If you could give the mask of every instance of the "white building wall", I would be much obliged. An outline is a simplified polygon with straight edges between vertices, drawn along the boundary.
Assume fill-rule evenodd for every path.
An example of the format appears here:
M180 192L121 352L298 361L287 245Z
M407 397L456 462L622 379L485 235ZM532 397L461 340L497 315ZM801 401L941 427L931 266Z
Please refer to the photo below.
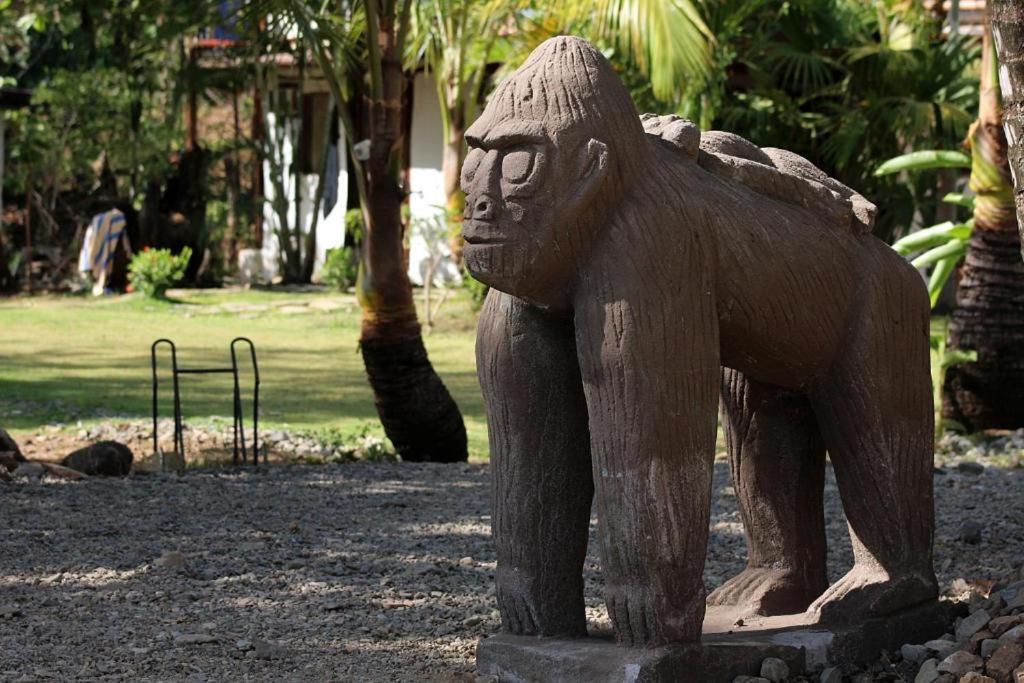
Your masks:
M409 277L415 285L422 285L431 259L441 258L435 269L435 284L457 282L461 279L459 271L452 261L446 231L442 230L445 202L442 170L443 130L435 87L429 75L421 73L414 80L413 107L410 149L410 204L411 230L409 240ZM345 215L348 202L347 151L342 150L339 161L338 200L328 217L321 216L317 230L317 249L314 281L324 261L327 249L343 246L345 236ZM272 203L274 188L271 182L270 165L264 161L264 238L261 251L264 279L270 281L277 276L279 246L276 233L278 222ZM303 226L308 229L312 222L312 201L315 196L318 178L317 174L304 174L299 177L302 184L301 214ZM291 159L295 125L288 128L284 142L285 158ZM272 113L267 115L267 136L280 134ZM289 176L285 183L289 199L294 197L294 178ZM289 201L289 220L294 220L294 203Z
M410 206L411 228L409 243L409 277L415 285L422 285L431 259L441 257L441 261L435 272L434 283L458 282L460 275L451 258L446 231L441 230L444 220L446 198L444 192L442 168L443 144L443 129L436 89L430 75L420 72L414 81L412 124L410 148Z
M344 245L345 232L344 215L346 211L348 186L347 157L343 152L339 157L338 192L337 202L326 217L321 213L317 226L316 254L313 279L317 279L328 250ZM278 257L280 250L278 235L280 224L277 214L273 207L275 187L271 177L271 165L264 160L263 170L265 202L263 208L264 230L261 252L263 280L270 282L279 274ZM308 234L313 221L313 204L319 180L319 174L299 174L301 197L299 210L304 234ZM275 136L284 133L283 145L284 159L292 159L294 137L297 126L294 120L284 131L278 126L273 113L267 113L265 129L273 149L277 149ZM284 180L284 187L289 200L288 218L291 224L295 225L295 176L288 174Z

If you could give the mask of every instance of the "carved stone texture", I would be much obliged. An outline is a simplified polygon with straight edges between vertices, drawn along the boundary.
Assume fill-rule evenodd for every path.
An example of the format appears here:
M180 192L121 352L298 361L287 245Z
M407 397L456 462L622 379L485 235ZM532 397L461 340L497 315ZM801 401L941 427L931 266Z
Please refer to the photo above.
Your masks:
M710 603L753 616L811 611L825 622L859 621L935 598L937 591L932 565L932 419L928 342L929 301L919 273L869 232L874 206L806 161L783 150L762 150L733 134L700 132L683 118L638 117L627 91L601 54L582 39L562 36L543 43L497 90L466 136L470 149L463 168L465 260L474 277L492 286L480 320L477 353L490 430L498 601L505 630L515 634L580 635L585 631L581 578L591 498L595 496L609 611L620 642L646 646L698 640L705 611L702 571L706 554L711 476L719 399L749 550L749 567L710 596ZM826 448L831 455L853 538L856 563L850 574L827 586L822 491Z

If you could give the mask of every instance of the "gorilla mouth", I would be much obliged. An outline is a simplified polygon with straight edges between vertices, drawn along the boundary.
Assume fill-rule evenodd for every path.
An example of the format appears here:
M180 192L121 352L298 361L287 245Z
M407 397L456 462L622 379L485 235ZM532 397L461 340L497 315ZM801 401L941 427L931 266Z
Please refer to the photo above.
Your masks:
M465 220L463 226L463 238L468 244L473 245L494 244L507 242L509 240L498 231L496 222L477 219Z

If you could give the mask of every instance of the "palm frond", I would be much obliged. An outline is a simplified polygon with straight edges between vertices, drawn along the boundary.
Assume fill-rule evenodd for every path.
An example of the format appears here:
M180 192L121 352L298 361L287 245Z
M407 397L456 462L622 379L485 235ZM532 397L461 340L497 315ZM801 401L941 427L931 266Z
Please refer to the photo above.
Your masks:
M688 87L700 87L711 73L711 47L715 40L703 17L700 6L693 0L599 0L588 2L584 0L556 0L549 11L561 14L566 24L577 24L585 28L591 40L613 46L643 74L650 79L655 97L666 102L677 101Z

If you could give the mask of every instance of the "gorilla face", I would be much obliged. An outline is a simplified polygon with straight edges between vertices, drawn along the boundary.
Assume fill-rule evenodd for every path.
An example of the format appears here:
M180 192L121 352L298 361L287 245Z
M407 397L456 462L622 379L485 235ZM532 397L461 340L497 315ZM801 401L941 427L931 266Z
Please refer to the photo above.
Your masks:
M555 293L563 294L580 240L576 218L580 182L593 174L593 168L583 169L586 173L581 176L580 153L589 156L599 153L602 169L605 153L605 147L592 140L586 148L563 138L554 141L541 122L512 119L499 123L489 130L478 130L473 125L466 133L469 150L463 166L461 184L467 198L463 227L465 261L473 276L496 289L541 303L549 303Z
M542 245L553 237L543 229L550 224L551 189L547 171L554 149L540 122L507 121L479 135L471 128L467 135L469 151L463 165L461 183L466 196L463 233L466 244L464 252L467 266L474 277L502 291L521 293L523 281L535 267Z

